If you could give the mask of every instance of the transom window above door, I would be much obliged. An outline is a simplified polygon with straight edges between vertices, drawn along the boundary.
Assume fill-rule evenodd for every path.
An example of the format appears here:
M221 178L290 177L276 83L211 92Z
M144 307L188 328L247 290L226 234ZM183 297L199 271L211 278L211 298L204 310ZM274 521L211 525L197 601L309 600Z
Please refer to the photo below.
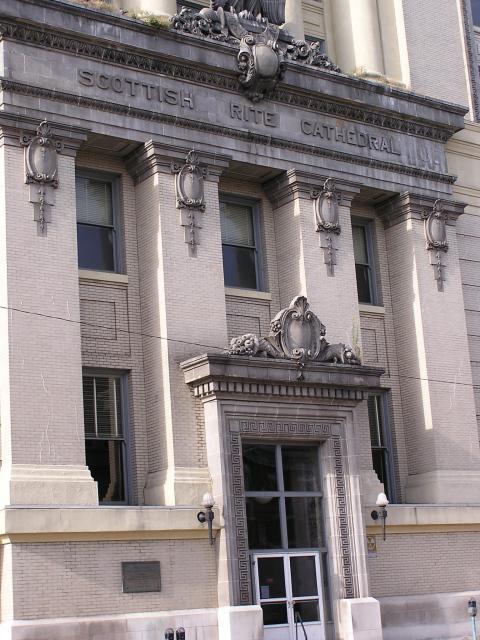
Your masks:
M319 447L311 446L267 445L252 443L243 443L243 461L249 546L251 550L282 549L318 549L324 547L322 515L322 498L319 459Z

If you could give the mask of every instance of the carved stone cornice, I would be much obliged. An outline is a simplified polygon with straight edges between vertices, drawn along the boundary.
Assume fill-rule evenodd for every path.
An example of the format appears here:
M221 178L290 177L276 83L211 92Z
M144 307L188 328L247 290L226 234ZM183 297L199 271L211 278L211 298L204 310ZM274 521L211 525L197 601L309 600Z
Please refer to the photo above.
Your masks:
M20 146L24 145L26 139L33 138L36 134L39 122L37 118L0 112L0 145ZM70 156L74 157L80 146L87 140L89 131L88 129L67 125L49 120L49 126L51 134L55 139L62 141L62 147L61 151L62 155Z
M214 397L245 396L261 396L265 398L281 398L307 402L316 401L357 403L363 400L367 391L380 388L380 376L384 373L383 369L363 366L314 363L305 364L303 371L308 375L308 382L298 382L298 369L295 363L279 359L261 358L253 359L247 356L231 356L223 354L205 354L180 363L185 376L185 381L192 390L195 397L209 399Z
M161 173L172 174L172 167L178 166L181 167L185 162L185 158L192 149L166 145L150 140L129 155L126 160L126 166L133 178L136 185L156 173ZM230 159L228 156L221 156L217 154L200 151L197 151L198 161L206 170L205 179L215 182L218 182L220 176L229 165Z
M396 196L377 207L377 212L379 216L383 221L386 228L399 224L407 220L412 219L423 221L425 212L433 209L435 205L436 199L423 196L408 192L405 192ZM463 214L466 204L442 199L441 202L443 210L447 213L448 217L447 224L454 225L459 216Z
M327 176L324 172L320 173L307 172L296 169L291 169L278 176L264 183L263 186L267 196L276 209L297 199L311 200L313 190L321 191L326 180L333 176ZM360 190L361 185L335 178L335 182L339 197L339 206L350 206L352 200Z
M46 28L23 24L9 18L0 18L0 39L8 39L77 55L136 69L142 70L221 89L237 92L237 80L234 72L230 73L216 68L214 74L209 67L196 64L181 64L165 57L140 51L136 48L125 45L115 48L109 41L98 38L94 41L81 34L66 33ZM454 124L436 124L432 121L426 121L412 116L400 118L381 109L376 110L372 105L361 105L337 101L332 98L309 92L308 94L283 86L274 91L272 100L296 107L364 123L442 142L446 142L461 126ZM447 109L458 120L467 112L464 108L389 88L389 95L401 100L407 99L422 106ZM331 72L315 68L313 73L330 81L339 82L376 93L386 93L385 87L357 79L341 75L333 80ZM220 43L214 43L209 46L218 46L223 45L232 56L236 56L237 48ZM304 65L297 63L287 63L287 68L291 66L297 71L303 73ZM202 46L202 39L194 38L195 46ZM175 34L179 38L188 39L188 35ZM313 71L305 67L307 75Z
M62 103L99 111L137 118L151 122L157 122L191 130L196 130L243 141L247 143L297 152L340 162L369 167L375 170L380 170L405 175L424 180L429 180L446 184L452 184L457 180L456 176L426 170L406 165L352 155L336 150L332 150L289 140L209 123L121 104L88 97L83 97L51 89L47 89L13 81L0 77L0 90L22 95L37 97Z

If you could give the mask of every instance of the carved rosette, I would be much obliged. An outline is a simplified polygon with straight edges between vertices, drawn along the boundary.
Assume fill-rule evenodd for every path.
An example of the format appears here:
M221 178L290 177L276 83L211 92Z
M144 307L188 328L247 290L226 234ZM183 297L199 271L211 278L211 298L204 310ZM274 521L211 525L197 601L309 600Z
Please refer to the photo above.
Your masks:
M184 228L185 242L189 245L190 256L196 256L196 248L199 243L198 238L198 231L201 227L201 223L199 213L205 210L204 185L204 180L208 174L207 168L200 166L198 155L193 149L187 153L184 164L172 163L172 170L175 175L176 207L181 210L180 215L180 224Z
M251 333L232 339L228 351L229 355L258 356L288 359L295 362L302 368L309 362L330 362L342 364L360 364L360 360L351 347L342 343L330 344L325 339L326 328L317 316L311 310L305 296L297 296L292 301L288 308L281 310L271 322L269 335L265 338L261 338ZM303 380L303 374L298 377L299 381Z
M423 212L422 216L424 220L424 231L426 243L426 249L430 252L431 258L431 263L434 269L434 275L439 291L443 291L443 283L445 279L445 266L442 260L442 255L448 251L448 246L446 226L448 219L448 214L443 208L441 200L436 200L431 211L427 211Z
M341 228L339 220L339 208L340 196L336 189L335 181L331 178L328 178L320 191L316 190L312 190L311 195L314 207L314 216L315 230L323 235L320 241L320 245L324 250L324 260L327 265L329 275L334 275L334 266L336 263L336 249L333 236L341 234Z
M36 131L36 135L22 134L21 138L21 142L25 147L26 180L27 184L38 184L49 185L55 188L58 188L58 166L57 153L63 150L63 145L60 140L53 138L50 126L45 119L39 126Z
M26 183L30 185L30 201L33 205L34 213L34 221L36 221L39 235L47 235L47 225L51 220L51 210L54 205L54 190L58 188L58 154L63 148L63 142L57 138L53 137L50 125L45 120L37 127L35 137L28 133L22 133L20 141L25 148L25 161Z

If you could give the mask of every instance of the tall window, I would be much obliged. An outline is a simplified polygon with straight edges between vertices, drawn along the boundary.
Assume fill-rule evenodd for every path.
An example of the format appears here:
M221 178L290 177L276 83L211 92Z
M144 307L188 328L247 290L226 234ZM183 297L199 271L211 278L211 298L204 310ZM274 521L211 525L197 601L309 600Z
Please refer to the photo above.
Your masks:
M78 172L76 176L77 239L79 268L106 271L118 271L117 247L116 212L117 204L116 181L112 178L103 178L94 174L90 175L86 172Z
M357 285L358 299L360 303L375 304L378 302L376 296L373 247L372 226L371 222L355 218L352 221L352 229L354 254Z
M474 25L480 27L480 0L471 0L472 13L473 21Z
M257 290L261 288L261 280L259 250L258 207L252 204L224 198L220 203L222 242L224 274L225 286Z
M98 483L99 502L126 502L126 491L125 472L126 448L123 418L122 396L125 379L119 376L101 375L83 375L83 393L84 409L86 461L94 480Z
M393 462L391 438L388 422L387 394L380 395L370 395L367 400L370 432L373 467L380 481L384 484L385 492L391 503L395 500Z

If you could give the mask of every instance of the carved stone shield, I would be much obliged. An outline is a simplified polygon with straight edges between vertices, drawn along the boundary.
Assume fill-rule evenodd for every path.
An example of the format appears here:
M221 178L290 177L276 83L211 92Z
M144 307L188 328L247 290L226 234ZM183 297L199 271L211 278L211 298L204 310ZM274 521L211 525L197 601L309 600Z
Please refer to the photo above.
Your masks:
M448 246L446 228L446 224L448 217L447 213L443 209L441 201L437 200L434 204L432 211L424 214L425 226L425 236L427 245L427 249L432 249L444 251L448 251Z
M205 209L204 196L204 179L206 174L206 170L200 167L198 156L193 150L187 154L185 164L180 167L175 165L173 169L176 174L175 181L177 201L177 208L192 208Z
M253 51L256 71L258 78L269 79L276 76L279 70L280 62L277 53L269 46L265 44L258 44L253 47Z
M324 341L325 327L310 309L307 300L304 296L297 296L292 301L289 307L281 311L274 319L271 324L271 330L269 336L270 341L275 341L278 348L284 353L286 358L303 362L316 359L322 347Z
M62 148L61 142L52 138L51 130L49 124L44 120L37 129L37 135L32 138L25 136L22 142L27 145L25 153L26 173L27 183L37 183L50 184L55 187L59 185L57 177L58 167L57 154Z

